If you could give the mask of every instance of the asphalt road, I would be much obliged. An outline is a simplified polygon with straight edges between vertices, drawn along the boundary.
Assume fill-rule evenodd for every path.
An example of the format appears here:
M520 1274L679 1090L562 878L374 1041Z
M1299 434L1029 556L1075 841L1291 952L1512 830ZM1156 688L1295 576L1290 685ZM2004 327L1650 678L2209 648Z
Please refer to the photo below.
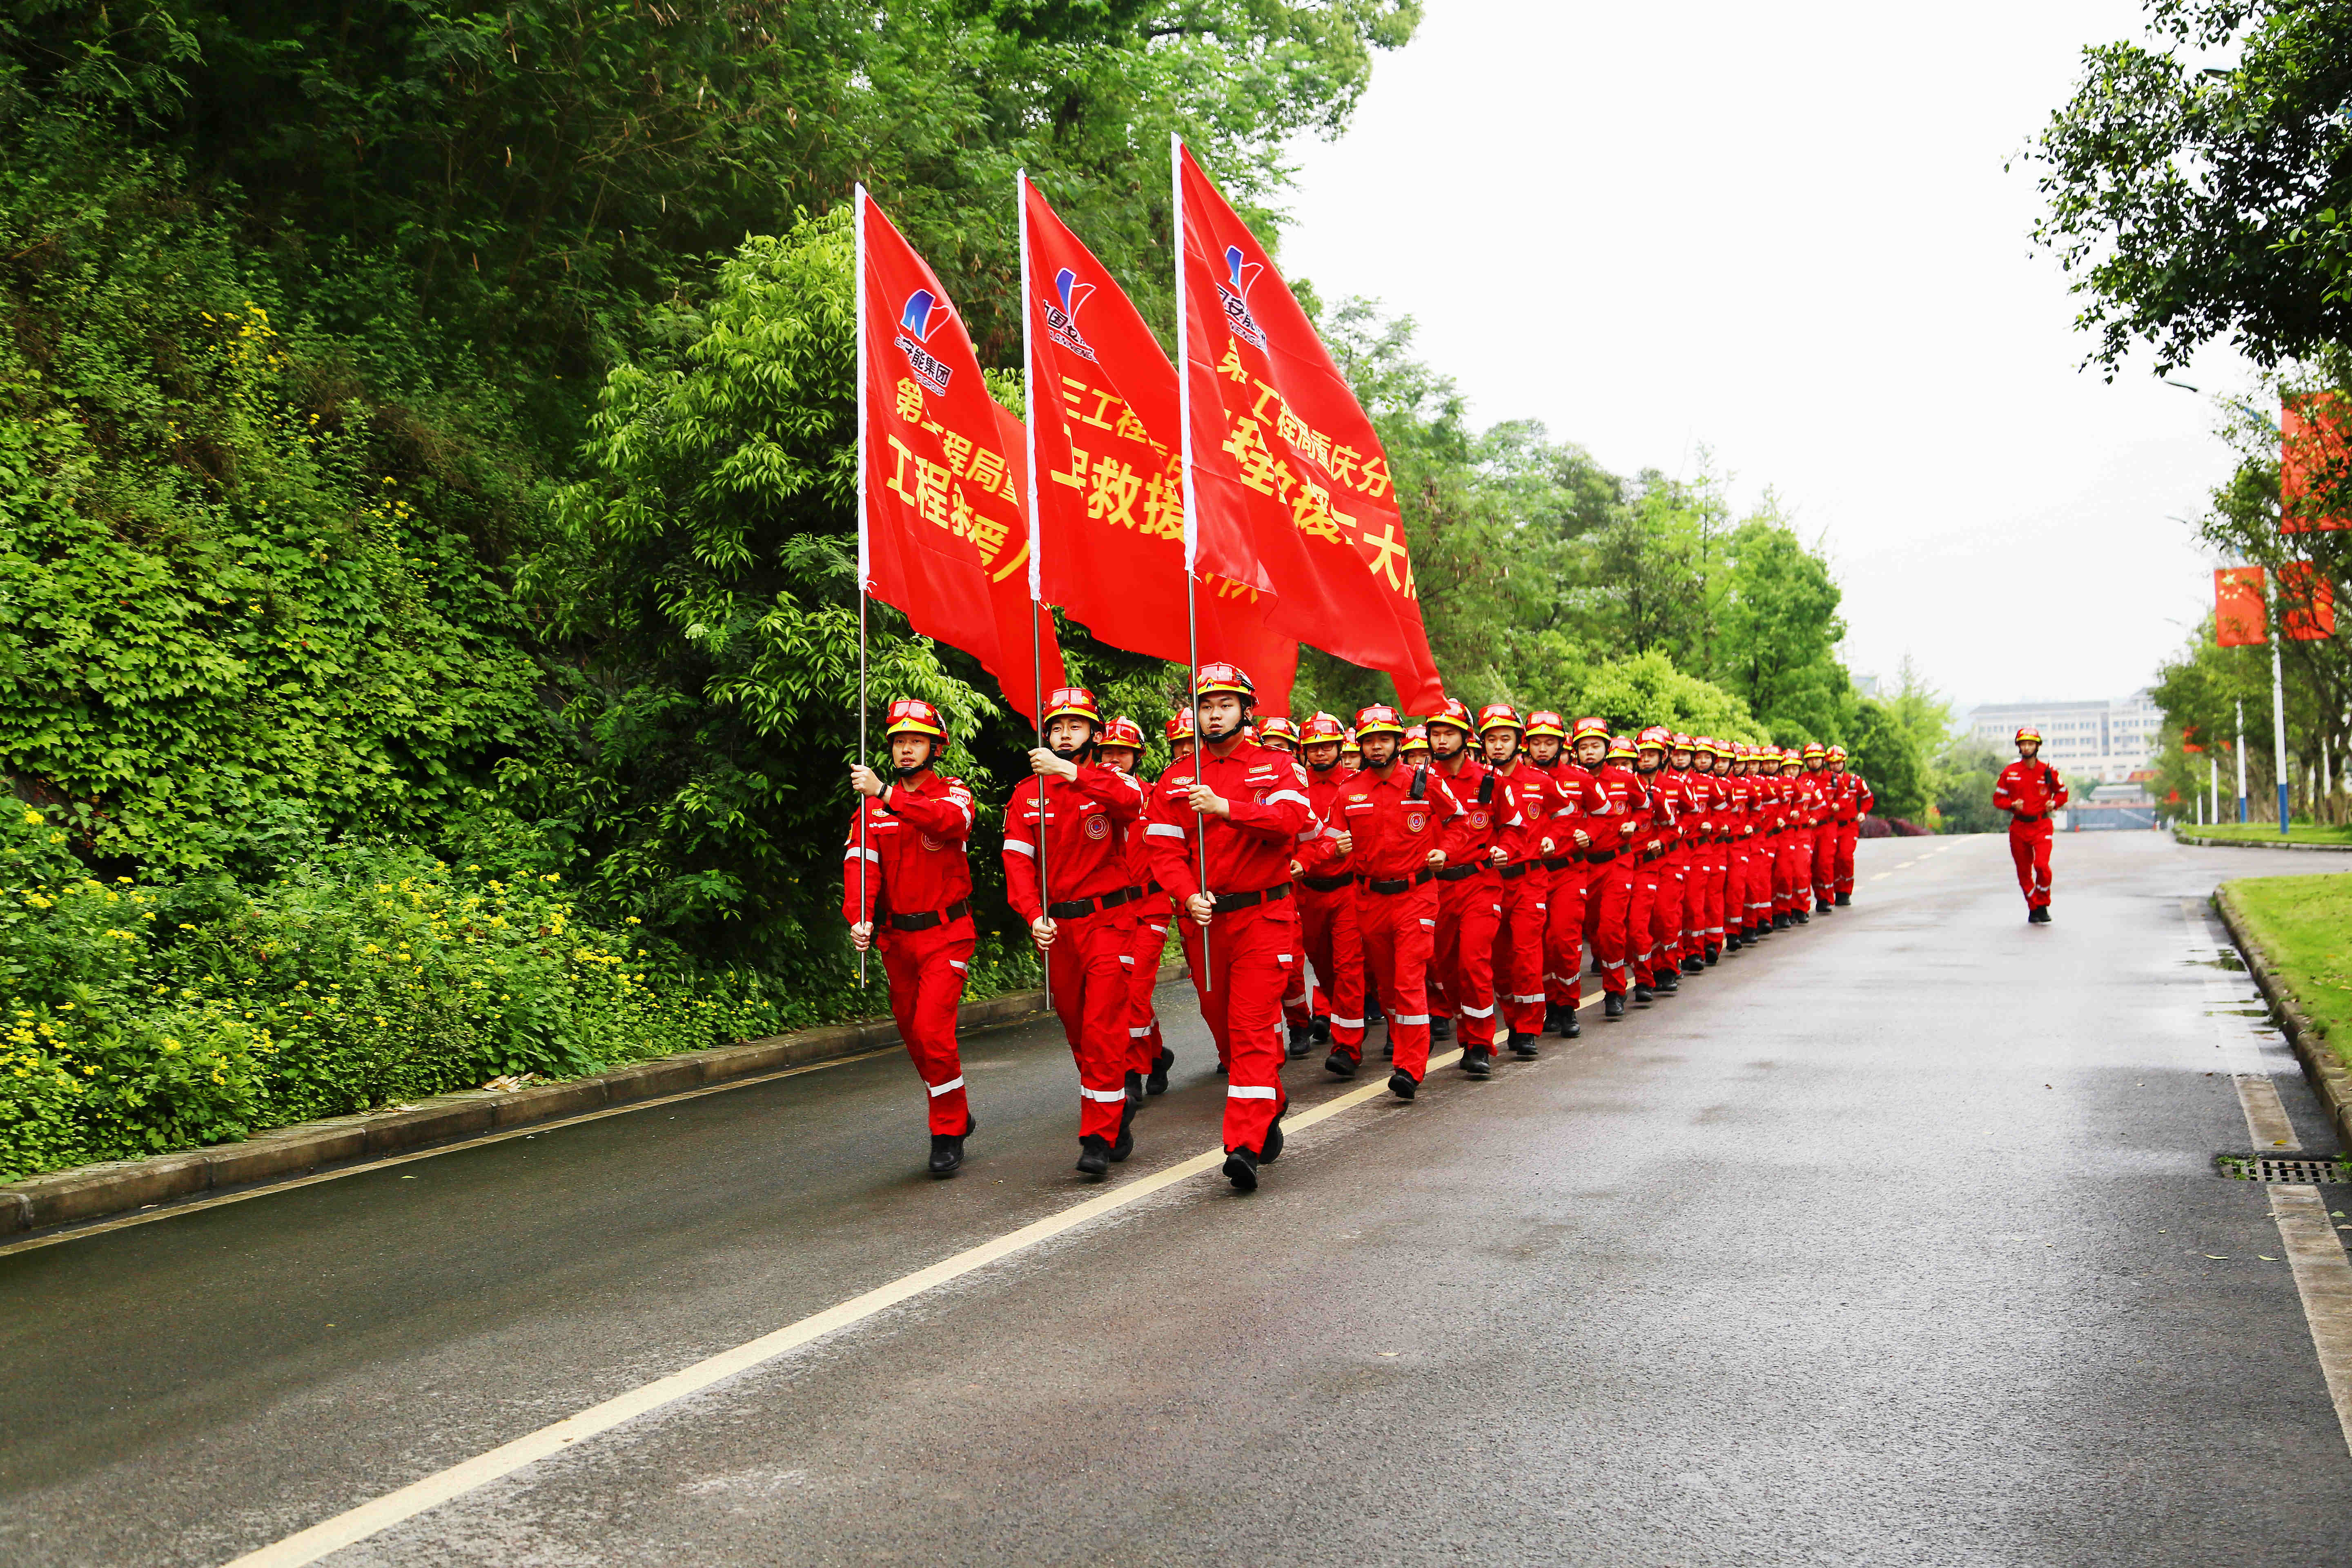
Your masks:
M2226 875L2310 873L2345 863L2114 833L2060 840L2054 925L2029 929L1999 838L1865 842L1858 903L1687 982L1684 993L1476 1084L1444 1069L1411 1106L1377 1097L1300 1131L1254 1197L1203 1173L362 1539L329 1560L340 1564L1058 1563L2125 1564L2319 1562L2352 1549L2352 1465L2262 1186L2216 1177L2211 1156L2250 1147L2229 1052L2262 1051L2307 1149L2335 1147L2280 1041L2216 995L2214 932L2193 903ZM0 1560L11 1564L219 1563L1103 1191L1074 1176L1076 1093L1059 1031L1027 1026L967 1042L979 1135L957 1180L929 1181L914 1079L896 1053L0 1258ZM1162 994L1179 1081L1139 1122L1139 1153L1109 1188L1211 1148L1222 1088L1181 984ZM1340 1090L1312 1058L1288 1069L1300 1111Z

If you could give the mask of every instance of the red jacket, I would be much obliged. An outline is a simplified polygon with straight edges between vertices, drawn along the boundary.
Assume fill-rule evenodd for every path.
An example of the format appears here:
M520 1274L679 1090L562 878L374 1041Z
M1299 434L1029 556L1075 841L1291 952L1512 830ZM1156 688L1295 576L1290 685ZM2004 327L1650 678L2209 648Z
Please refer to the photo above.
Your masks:
M974 822L974 799L961 781L926 771L909 784L894 780L879 796L865 797L849 830L845 857L844 918L854 924L876 918L876 914L936 912L970 899L971 885L965 847ZM868 868L861 898L859 817L866 826L865 854Z
M1325 878L1352 875L1353 857L1339 855L1332 837L1345 829L1339 818L1338 804L1360 773L1343 763L1337 763L1321 773L1311 768L1306 769L1310 808L1322 831L1313 839L1302 846L1296 858L1305 875Z
M1617 763L1605 763L1594 775L1597 786L1605 797L1608 805L1597 816L1611 819L1601 824L1601 830L1591 832L1595 851L1608 856L1638 845L1637 833L1649 810L1649 794L1639 774Z
M1137 780L1100 763L1081 764L1076 780L1029 778L1016 787L1007 808L1003 858L1009 904L1025 921L1034 921L1044 911L1036 855L1039 828L1039 785L1045 785L1046 875L1054 902L1076 901L1121 890L1134 883L1126 860L1123 831L1142 814L1143 792Z
M1452 840L1445 844L1448 868L1470 864L1492 866L1490 849L1498 845L1507 846L1525 819L1509 784L1465 750L1458 773L1449 773L1433 765L1431 770L1433 780L1444 780L1464 810Z
M1627 843L1641 851L1644 860L1656 858L1673 846L1676 836L1677 813L1669 790L1664 767L1644 776L1636 771L1633 775L1643 795L1641 802L1628 802L1636 826Z
M1998 778L1991 801L1996 808L2011 812L2014 821L2025 821L2045 817L2049 812L2068 803L2069 794L2055 770L2037 758L2030 763L2021 759L2010 764Z
M1551 773L1521 758L1507 774L1490 767L1488 771L1511 790L1519 821L1503 841L1510 864L1540 859L1557 852L1561 835L1556 833L1552 820L1564 796L1559 781ZM1551 841L1553 848L1545 849L1546 840Z
M1171 766L1150 793L1146 828L1153 878L1181 903L1200 890L1231 894L1256 891L1289 882L1289 864L1297 848L1319 835L1306 791L1305 773L1289 755L1243 740L1220 758L1202 746L1191 758ZM1230 805L1230 818L1197 817L1187 797L1197 778ZM1205 822L1208 875L1206 890L1199 883L1195 856L1195 824Z
M1612 829L1604 844L1602 819L1611 813L1611 798L1593 772L1570 759L1554 765L1551 775L1559 795L1549 833L1554 842L1553 858L1580 855L1596 848L1613 849L1618 845ZM1586 835L1585 842L1580 844L1574 836L1580 831Z
M1451 864L1454 825L1465 816L1447 780L1432 771L1394 763L1383 773L1366 768L1354 773L1338 797L1338 820L1332 825L1352 836L1352 869L1360 879L1389 880L1416 876L1425 868L1429 850L1445 849Z

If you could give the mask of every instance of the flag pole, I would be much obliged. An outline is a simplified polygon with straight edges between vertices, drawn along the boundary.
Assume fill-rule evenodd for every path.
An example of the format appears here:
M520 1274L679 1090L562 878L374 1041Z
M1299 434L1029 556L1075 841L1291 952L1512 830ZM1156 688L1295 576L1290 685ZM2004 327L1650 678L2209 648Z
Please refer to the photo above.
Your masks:
M1179 373L1181 479L1182 492L1182 539L1190 666L1183 700L1194 710L1193 773L1196 786L1202 780L1202 758L1207 740L1199 724L1196 696L1200 670L1196 599L1197 521L1194 499L1191 380L1190 376L1184 208L1181 177L1182 144L1180 132L1171 132L1175 275L1175 363ZM1195 812L1196 875L1202 893L1208 894L1204 817ZM1209 926L1202 926L1202 990L1214 989Z
M1024 436L1028 517L1028 581L1032 609L1030 623L1033 649L1033 711L1039 747L1046 744L1043 719L1042 640L1039 620L1042 611L1041 518L1037 478L1035 373L1030 322L1032 303L1026 174L1024 169L1015 171L1024 360ZM1039 806L1039 822L1035 846L1041 910L1051 919L1047 841L1049 835L1046 779L1033 773ZM1039 953L1046 1008L1054 1008L1049 951Z
M858 630L858 760L861 765L869 764L868 734L867 586L871 579L866 474L867 445L866 373L867 331L866 239L867 193L861 182L855 186L855 319L856 404ZM868 876L869 858L864 795L856 803L859 894L859 910L871 924ZM861 949L858 954L858 982L861 988L867 984L867 952Z

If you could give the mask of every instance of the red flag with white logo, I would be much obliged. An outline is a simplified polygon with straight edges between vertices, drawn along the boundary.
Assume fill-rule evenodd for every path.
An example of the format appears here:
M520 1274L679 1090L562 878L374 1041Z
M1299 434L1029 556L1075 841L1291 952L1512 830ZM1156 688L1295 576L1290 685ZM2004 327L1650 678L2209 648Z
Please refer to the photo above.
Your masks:
M904 612L916 631L971 654L993 676L1017 711L1034 712L1042 683L1048 689L1066 679L1049 617L1032 608L1023 426L986 389L965 327L932 271L860 187L856 192L860 421L860 578L863 590Z
M1174 147L1181 251L1178 293L1195 547L1200 564L1272 595L1265 617L1274 628L1354 663L1390 674L1406 711L1432 711L1444 698L1427 641L1392 479L1373 426L1270 258L1180 142Z
M1172 364L1137 309L1025 176L1019 181L1036 533L1042 598L1061 606L1105 644L1181 663L1191 659L1183 555L1179 388ZM1297 658L1297 642L1267 627L1255 588L1221 576L1203 575L1194 602L1202 657L1238 664L1251 675L1262 711L1286 713Z

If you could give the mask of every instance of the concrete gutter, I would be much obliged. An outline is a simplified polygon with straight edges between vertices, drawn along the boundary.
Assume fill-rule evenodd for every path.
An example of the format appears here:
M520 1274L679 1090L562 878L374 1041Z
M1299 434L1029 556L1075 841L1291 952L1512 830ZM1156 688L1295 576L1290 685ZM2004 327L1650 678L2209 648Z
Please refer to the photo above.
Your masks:
M899 1040L895 1022L885 1018L824 1027L635 1063L582 1078L505 1091L480 1089L445 1094L407 1105L276 1129L246 1141L133 1160L94 1163L0 1185L0 1236L74 1224L214 1191L304 1176L332 1165L375 1159L522 1125L576 1116L886 1047ZM1024 990L959 1006L960 1032L1026 1021L1045 1010L1043 990ZM1160 984L1186 973L1181 964L1161 970Z
M2174 836L2178 843L2189 846L2222 847L2260 847L2268 849L2333 853L2352 853L2352 844L2335 845L2302 843L2273 839L2248 839L2208 837L2176 831Z
M2278 978L2273 962L2250 936L2250 925L2226 885L2216 889L2213 902L2254 981L2290 1041L2319 1100L2348 1147L2352 1145L2352 1073L2315 1024L2297 1007L2293 994Z

